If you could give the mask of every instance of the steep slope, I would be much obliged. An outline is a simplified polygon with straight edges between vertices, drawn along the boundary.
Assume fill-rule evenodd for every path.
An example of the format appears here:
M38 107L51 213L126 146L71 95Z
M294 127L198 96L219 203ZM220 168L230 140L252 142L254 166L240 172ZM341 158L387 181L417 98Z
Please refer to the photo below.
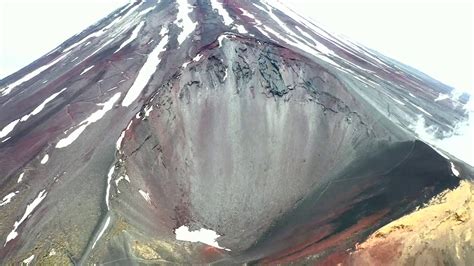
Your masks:
M466 100L450 97L438 102L439 95L451 94L451 88L356 44L327 32L276 2L199 0L136 1L121 8L18 72L0 81L0 200L0 239L4 241L0 249L1 263L17 263L25 260L40 263L81 264L102 263L129 264L192 263L261 263L320 262L353 247L383 225L408 213L442 191L455 188L462 179L472 179L472 168L458 159L434 149L431 144L419 140L413 127L421 121L441 135L451 132L455 125L467 119L463 106Z

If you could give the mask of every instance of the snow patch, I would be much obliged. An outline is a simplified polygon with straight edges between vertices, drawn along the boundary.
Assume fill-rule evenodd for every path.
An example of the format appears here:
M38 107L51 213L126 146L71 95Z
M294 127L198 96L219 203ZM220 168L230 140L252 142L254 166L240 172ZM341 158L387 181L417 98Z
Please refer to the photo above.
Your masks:
M23 178L25 173L23 171L19 176L17 182L18 183L22 182Z
M439 93L438 97L434 100L435 102L440 101L445 99L449 99L451 97L447 94L445 94Z
M60 61L68 55L67 53L46 65L42 66L30 73L24 76L18 80L13 83L8 85L7 87L0 90L2 96L9 94L14 88L23 83L31 79L40 74L47 69Z
M149 193L142 190L139 190L139 192L144 199L150 204L151 204L151 199Z
M451 170L453 174L457 177L459 177L460 173L455 166L453 162L450 162Z
M401 105L405 106L406 104L403 102L393 97L388 96L392 99L392 100Z
M138 37L138 35L145 23L143 20L133 31L130 37L120 45L120 46L114 53L118 52L119 51L124 47L133 41Z
M138 16L140 17L146 15L156 8L156 6L152 6L154 7L150 7L141 11Z
M106 195L105 197L107 209L110 210L110 189L112 177L115 169L115 167L113 164L109 170L107 177L107 182Z
M108 216L104 225L99 233L92 246L92 250L94 248L96 244L102 236L108 227L110 222L111 218L112 217Z
M96 122L102 118L106 113L112 109L115 103L120 97L121 93L120 92L112 96L107 102L96 105L103 107L97 111L93 113L85 120L80 123L78 128L72 132L69 136L60 140L56 145L56 148L63 148L68 146L73 143L88 126Z
M136 100L151 78L156 71L156 70L162 59L158 57L164 50L165 52L165 47L168 42L168 37L166 34L159 43L148 56L143 66L140 70L134 82L124 98L122 102L122 106L128 106Z
M192 62L198 62L203 56L201 54L197 54L192 60L183 64L182 67L185 68Z
M31 256L24 260L23 261L24 264L26 264L26 266L28 266L33 260L35 256L36 255L31 255Z
M120 193L120 191L118 187L120 182L120 181L125 180L129 183L130 183L130 179L129 179L128 175L121 175L120 177L115 180L115 183L118 193Z
M58 95L65 91L68 88L63 88L62 90L53 94L47 98L39 105L29 114L22 117L20 121L23 122L27 120L32 116L34 116L40 113L48 103L55 99Z
M88 58L102 50L102 49L114 41L115 41L115 38L112 38L108 40L104 43L89 56L86 58Z
M244 26L242 25L237 25L236 27L238 32L242 34L247 34L248 32Z
M15 191L10 193L5 196L4 197L0 203L0 206L3 206L11 202L12 198L17 194L19 193L19 191Z
M149 117L150 114L153 109L153 105L149 105L151 106L146 106L145 109L145 113L144 117Z
M232 19L227 11L224 7L223 3L221 3L216 0L210 0L211 5L212 9L216 9L219 15L223 17L224 24L228 26L229 26L233 23L233 19Z
M427 115L432 116L431 114L422 108L418 106L413 104L414 107L422 112Z
M4 246L10 241L14 239L19 235L16 231L21 224L25 221L36 208L44 199L46 197L47 193L45 190L41 190L43 191L40 191L36 198L31 203L27 205L25 212L22 217L19 221L15 221L14 225L14 229L9 233L6 239Z
M81 75L85 74L87 72L95 66L93 65L83 70L80 74Z
M228 67L226 67L225 70L225 74L223 78L224 82L225 81L228 75Z
M182 241L194 242L194 243L198 242L221 249L222 249L229 251L231 250L220 246L216 240L216 239L221 236L215 232L215 231L203 228L200 229L195 231L190 231L188 227L189 226L182 225L182 226L176 229L175 231L176 239Z
M0 131L0 138L4 138L5 137L13 130L20 120L21 119L18 119L11 122L7 125L1 130Z
M309 40L314 41L313 37L307 33L307 32L296 25L295 24L295 28L305 37Z
M121 132L121 134L118 139L116 143L116 147L117 151L120 151L121 145L121 143L123 139L125 134L125 130Z
M192 21L189 15L193 10L195 8L189 4L187 0L177 0L178 9L177 20L178 21L177 26L181 28L182 32L179 34L177 38L179 44L180 46L195 29L197 27L198 23Z
M45 164L47 163L49 159L49 155L47 154L46 153L42 159L41 159L40 163L44 165Z

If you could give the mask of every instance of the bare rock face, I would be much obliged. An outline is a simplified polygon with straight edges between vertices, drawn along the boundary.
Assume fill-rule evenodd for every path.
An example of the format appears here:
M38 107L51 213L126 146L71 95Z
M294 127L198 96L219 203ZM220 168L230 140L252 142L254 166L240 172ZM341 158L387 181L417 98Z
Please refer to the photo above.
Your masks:
M431 226L456 214L463 222L459 230L472 230L471 207L458 202L443 210L431 207L416 209L448 189L467 200L472 184L472 167L438 148L415 132L415 125L421 121L441 135L451 132L456 125L468 119L463 108L467 97L438 99L440 95L449 95L452 89L404 65L328 32L276 2L203 0L136 1L121 8L18 72L0 81L0 241L0 262L7 264L29 263L48 264L220 264L345 264L352 265L409 264L450 260L454 264L472 264L472 242L441 228L437 239L448 242L442 247L429 234ZM403 220L411 216L429 220L418 225ZM420 241L410 246L402 243L418 236L423 233ZM444 247L447 253L427 252Z
M474 205L473 196L474 188L471 182L462 181L458 188L446 191L434 198L425 206L418 210L382 227L373 234L352 253L344 263L354 265L442 265L448 264L453 265L472 265L474 261L474 241L472 237L472 233L474 226L473 213Z

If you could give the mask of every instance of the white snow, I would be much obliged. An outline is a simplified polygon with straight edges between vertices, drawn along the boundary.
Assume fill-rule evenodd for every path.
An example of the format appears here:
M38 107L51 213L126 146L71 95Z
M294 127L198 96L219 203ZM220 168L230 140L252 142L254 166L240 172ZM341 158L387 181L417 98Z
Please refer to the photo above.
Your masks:
M85 74L87 72L95 66L93 65L83 70L80 74L81 75Z
M155 6L150 7L141 11L138 16L140 16L140 17L145 15L147 14L156 8L156 4Z
M115 38L112 38L108 40L104 43L89 56L88 57L88 58L102 50L102 48L106 47L108 45L114 41L115 41Z
M120 46L114 53L118 52L119 51L124 47L133 41L137 38L140 31L144 25L145 24L143 20L138 26L136 26L129 38L123 42Z
M255 5L257 8L270 15L270 16L287 34L289 34L293 31L287 27L285 23L278 18L273 12L272 7L265 3L265 2L261 2L268 8L269 12L257 5Z
M151 106L146 106L145 109L145 113L144 117L148 117L153 109L153 105L149 105Z
M107 228L108 228L110 221L111 217L109 216L108 216L106 221L103 227L99 233L92 246L92 250L93 249L98 241L102 236Z
M192 60L192 61L197 62L204 56L201 54L197 54Z
M248 32L243 25L237 25L236 27L238 32L242 34L247 34Z
M18 119L11 122L7 125L1 130L0 131L0 138L4 138L5 137L13 130L20 120L21 119Z
M116 148L119 152L120 151L121 145L123 139L125 134L125 130L121 132L121 134L118 139L116 143Z
M259 31L267 37L271 39L271 37L267 34L268 33L260 28L258 27L265 27L262 23L251 14L245 10L241 8L238 8L242 11L242 15L246 16L254 20L255 26L256 27L260 30Z
M12 198L17 194L19 193L19 191L15 191L10 193L5 196L4 197L0 203L0 206L3 206L11 202Z
M23 171L19 176L17 182L18 183L22 182L23 178L25 173Z
M413 106L419 110L427 115L432 116L431 114L422 108L418 106L413 104Z
M178 21L177 26L182 28L182 32L178 35L177 39L180 46L181 45L193 31L194 31L198 24L197 22L193 22L189 16L189 15L193 10L193 6L191 6L188 2L188 0L177 0L178 9L177 20Z
M39 105L29 114L22 117L20 121L23 122L30 118L32 116L36 115L42 111L47 104L53 100L60 94L66 90L68 88L63 88L62 90L53 94L47 98Z
M223 33L225 34L221 34L218 38L218 42L220 48L221 47L224 39L227 38L227 34Z
M139 192L144 199L150 204L151 204L151 199L149 193L142 190L139 190Z
M126 18L131 14L132 14L146 1L142 1L142 2L136 5L129 10L128 10L126 14L122 15L120 18L116 19L109 24L108 26L104 27L105 28L101 31L103 32L109 29L116 24L118 24ZM133 2L135 1L131 1L131 4L135 3Z
M165 47L168 42L168 37L169 36L165 35L158 44L148 56L145 63L140 70L134 82L124 98L122 102L122 106L128 106L136 100L156 70L162 59L158 57L164 50L165 52Z
M438 97L434 100L435 102L440 101L445 99L449 99L451 97L447 94L445 94L439 93Z
M393 97L389 96L392 100L401 105L405 106L406 104L403 102Z
M175 230L176 238L176 239L182 241L195 242L193 243L198 242L202 243L215 247L219 249L222 249L230 251L230 249L227 249L220 246L216 240L216 239L221 236L215 232L215 231L203 228L200 229L195 231L189 231L189 230L188 226L183 225Z
M31 256L24 260L23 259L23 263L27 264L25 265L27 266L32 262L35 256L36 255L31 255Z
M115 169L115 167L113 164L109 170L107 177L107 184L105 200L106 200L107 209L110 210L110 198L109 200L110 194L110 189L112 177Z
M102 106L102 108L93 113L85 120L80 123L78 128L75 130L68 136L62 139L56 144L56 148L63 148L68 146L75 141L86 128L90 125L100 120L106 113L112 109L115 103L120 97L121 93L119 92L113 96L107 101L105 103L97 104L98 106Z
M69 54L64 54L55 60L51 62L50 63L40 67L32 72L24 76L20 79L11 84L10 84L5 88L0 90L2 94L2 96L9 94L15 87L31 79L44 71L53 65L57 63L67 56Z
M305 41L305 44L297 38L287 38L290 36L294 36L290 33L295 33L290 29L271 11L271 7L267 6L270 10L270 13L258 5L254 5L259 9L269 14L274 21L284 30L286 36L284 36L271 28L265 25L254 17L254 16L241 8L242 14L254 20L256 28L263 34L267 37L276 41L280 40L281 41L288 44L293 46L307 53L311 54L328 63L334 66L339 69L342 68L328 56L336 56L333 52L324 45L311 38L314 43L310 43ZM276 40L268 34L275 36L278 40Z
M203 56L201 54L197 54L191 61L187 62L186 62L181 66L184 68L185 68L192 62L198 62ZM218 38L221 38L222 34L221 36ZM220 41L219 42L220 44Z
M226 67L225 72L225 76L224 74L223 80L225 81L228 75L228 67Z
M409 94L408 92L409 96L414 97L412 98L416 98L416 96L409 92Z
M218 14L223 17L224 24L228 26L229 26L233 23L233 19L232 19L227 11L224 7L223 3L221 3L217 0L210 0L211 6L212 8L217 10Z
M89 39L94 37L96 38L101 36L105 33L104 31L112 26L117 19L113 21L112 22L110 25L101 30L99 30L88 35L82 39L78 42L65 49L63 52L68 52L80 45L87 41L89 41L84 45L88 46L91 42L90 43ZM76 57L73 61L77 60L78 57Z
M279 10L300 24L325 40L350 52L346 43L341 42L330 34L315 25L310 21L300 16L290 9L282 4L278 1L266 1L262 3L270 10L269 14L287 34L284 36L291 36L297 41L293 42L287 38L284 41L288 42L293 45L296 46L304 51L314 55L323 60L333 65L341 71L345 69L339 66L332 58L337 58L342 61L367 73L371 73L372 72L355 64L339 56L331 50L325 45L318 41L295 25L296 29L307 38L311 41L299 37L300 35L286 26L286 24L273 14L271 6ZM355 45L351 45L366 56L374 57L369 54ZM355 53L350 53L353 55L360 58L361 60L368 61L364 58L362 58ZM309 51L308 46L317 52L316 54ZM258 8L264 11L266 11L258 5L254 5ZM269 28L264 26L264 30L269 31ZM300 39L305 42L305 44L301 43ZM293 35L290 33L296 33ZM343 36L337 36L341 38Z
M130 120L129 124L127 125L126 130L129 130L133 122L133 120Z
M45 164L47 163L49 159L49 155L47 154L45 155L44 156L41 160L40 163L44 165Z
M254 20L256 20L256 18L250 13L242 8L238 8L241 10L242 14L243 15Z
M453 162L450 162L451 168L451 170L454 175L458 177L460 174L460 173L455 166Z
M125 180L129 183L130 183L130 179L129 179L128 175L121 175L120 177L115 180L115 184L117 188L118 193L120 193L120 189L119 191L118 187L121 180Z
M29 204L27 206L25 212L22 217L19 221L15 221L14 225L14 229L9 233L6 239L4 246L10 241L14 239L19 235L16 231L21 224L26 220L39 204L43 201L47 194L46 190L41 190L43 191L40 191L36 198Z
M309 40L314 41L313 37L307 33L307 32L296 25L295 24L295 28L304 36Z
M65 138L61 139L56 145L56 148L63 148L68 146L74 142L86 128L87 126L88 125L84 124L82 125L71 133L70 135Z

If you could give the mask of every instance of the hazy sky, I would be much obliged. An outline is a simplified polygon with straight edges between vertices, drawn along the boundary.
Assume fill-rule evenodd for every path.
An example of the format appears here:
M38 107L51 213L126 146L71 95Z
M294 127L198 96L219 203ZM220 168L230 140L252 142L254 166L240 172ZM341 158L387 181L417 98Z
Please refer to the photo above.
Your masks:
M473 5L470 0L320 0L281 0L298 12L317 21L330 30L347 36L356 41L421 70L443 82L463 90L473 90L473 30ZM69 37L79 32L122 5L129 0L0 0L0 79L24 66L51 50Z

